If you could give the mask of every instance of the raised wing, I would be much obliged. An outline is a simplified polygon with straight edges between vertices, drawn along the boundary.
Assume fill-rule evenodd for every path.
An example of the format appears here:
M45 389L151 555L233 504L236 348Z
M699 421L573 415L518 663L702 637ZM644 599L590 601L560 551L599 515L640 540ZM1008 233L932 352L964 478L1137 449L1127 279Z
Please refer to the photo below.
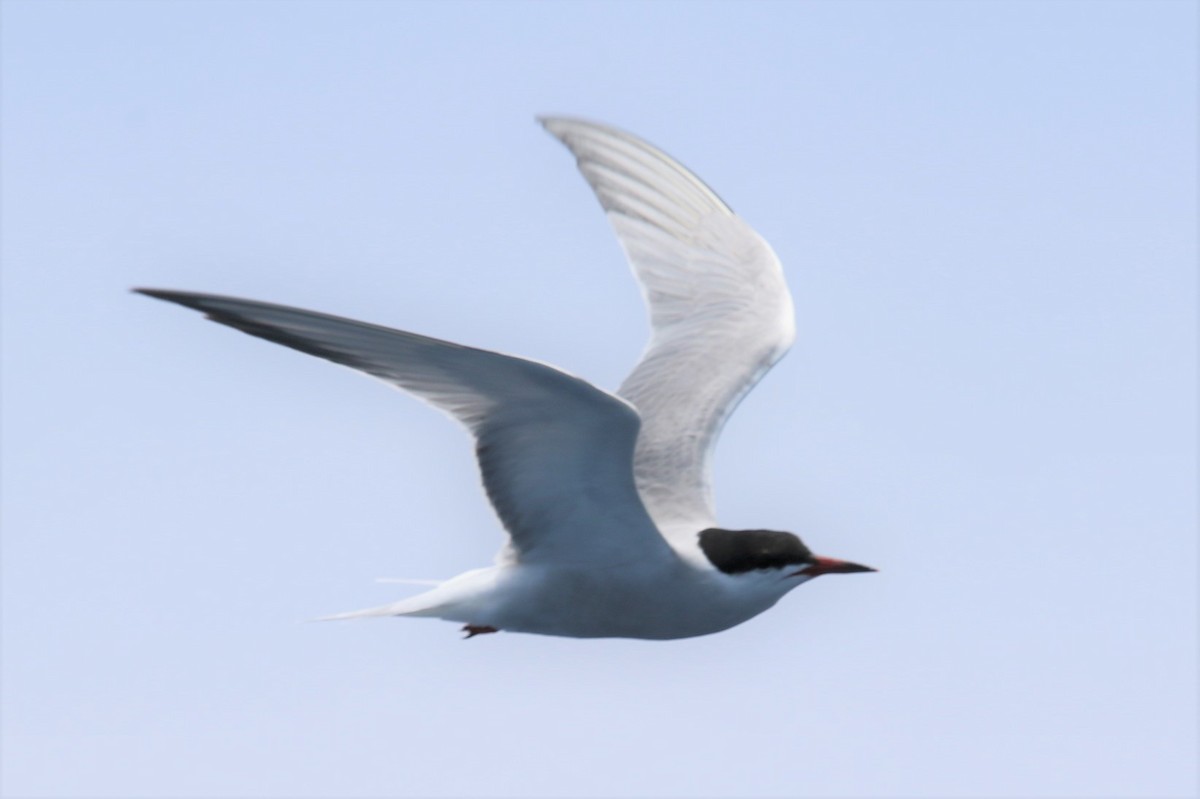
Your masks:
M213 320L258 337L359 370L408 391L461 421L473 434L486 493L512 539L506 555L524 562L616 564L671 554L639 500L631 469L639 418L632 406L580 379L543 364L361 322L283 306L221 296L137 288L140 293L202 311Z
M543 118L540 122L569 148L609 218L645 295L653 334L644 355L617 393L634 404L643 420L633 466L640 495L663 534L683 536L716 525L710 477L710 459L721 428L740 400L790 347L794 337L793 307L780 264L769 245L696 176L660 150L625 132L574 118Z

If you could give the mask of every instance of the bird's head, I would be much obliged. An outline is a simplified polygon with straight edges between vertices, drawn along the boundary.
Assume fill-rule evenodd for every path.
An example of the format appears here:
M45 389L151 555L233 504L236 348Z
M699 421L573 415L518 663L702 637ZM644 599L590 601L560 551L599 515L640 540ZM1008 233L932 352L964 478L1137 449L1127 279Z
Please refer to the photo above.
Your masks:
M715 568L726 574L750 577L765 587L772 587L783 593L822 574L839 574L876 571L876 569L847 561L814 555L798 536L791 533L767 530L729 530L710 528L698 533L700 549Z

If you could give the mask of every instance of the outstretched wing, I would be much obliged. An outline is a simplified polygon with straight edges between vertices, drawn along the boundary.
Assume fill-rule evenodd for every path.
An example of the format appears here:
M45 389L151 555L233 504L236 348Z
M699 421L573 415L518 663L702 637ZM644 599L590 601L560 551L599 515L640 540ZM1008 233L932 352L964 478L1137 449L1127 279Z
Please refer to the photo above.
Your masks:
M719 432L739 401L789 348L794 338L793 308L780 263L768 244L697 177L662 151L625 132L573 118L543 118L540 122L569 148L609 218L645 295L653 334L643 357L619 389L619 395L632 402L643 419L634 465L637 487L652 517L665 534L690 535L703 528L716 526L709 465Z
M639 426L638 415L630 405L580 379L543 364L392 329L285 306L199 293L137 289L141 293L202 311L213 320L258 337L359 370L408 391L458 419L474 434L485 491L511 537L510 555L524 562L615 564L670 554L640 501L632 475L632 459Z

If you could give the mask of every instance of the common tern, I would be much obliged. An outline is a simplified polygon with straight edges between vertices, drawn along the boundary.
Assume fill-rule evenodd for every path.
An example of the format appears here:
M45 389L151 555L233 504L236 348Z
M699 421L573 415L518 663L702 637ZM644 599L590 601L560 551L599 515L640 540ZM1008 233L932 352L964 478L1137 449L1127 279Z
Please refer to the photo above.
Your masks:
M735 626L770 608L791 590L822 574L875 571L870 567L813 554L797 535L777 530L722 530L715 519L710 466L718 434L736 405L789 348L794 338L793 306L780 264L768 243L696 176L659 149L626 132L577 118L549 117L538 121L571 151L616 232L648 305L653 335L642 358L614 395L547 364L316 312L237 298L172 290L134 289L140 293L202 311L215 322L366 373L407 391L454 417L473 434L484 489L509 537L492 566L468 571L421 594L380 607L326 617L332 619L390 616L434 617L463 624L467 637L501 630L559 636L676 639L710 634Z

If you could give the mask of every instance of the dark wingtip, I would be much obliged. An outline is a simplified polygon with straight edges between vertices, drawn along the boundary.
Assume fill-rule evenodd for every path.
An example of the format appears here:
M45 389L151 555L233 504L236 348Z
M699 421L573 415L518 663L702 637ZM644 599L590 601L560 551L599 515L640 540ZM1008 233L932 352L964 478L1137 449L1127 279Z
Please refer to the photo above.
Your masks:
M189 292L150 288L134 287L131 292L144 295L153 298L178 304L198 310L205 311L203 300L205 295Z
M178 301L177 298L181 293L168 290L149 288L135 287L130 289L131 292L151 297L157 299L171 301Z

